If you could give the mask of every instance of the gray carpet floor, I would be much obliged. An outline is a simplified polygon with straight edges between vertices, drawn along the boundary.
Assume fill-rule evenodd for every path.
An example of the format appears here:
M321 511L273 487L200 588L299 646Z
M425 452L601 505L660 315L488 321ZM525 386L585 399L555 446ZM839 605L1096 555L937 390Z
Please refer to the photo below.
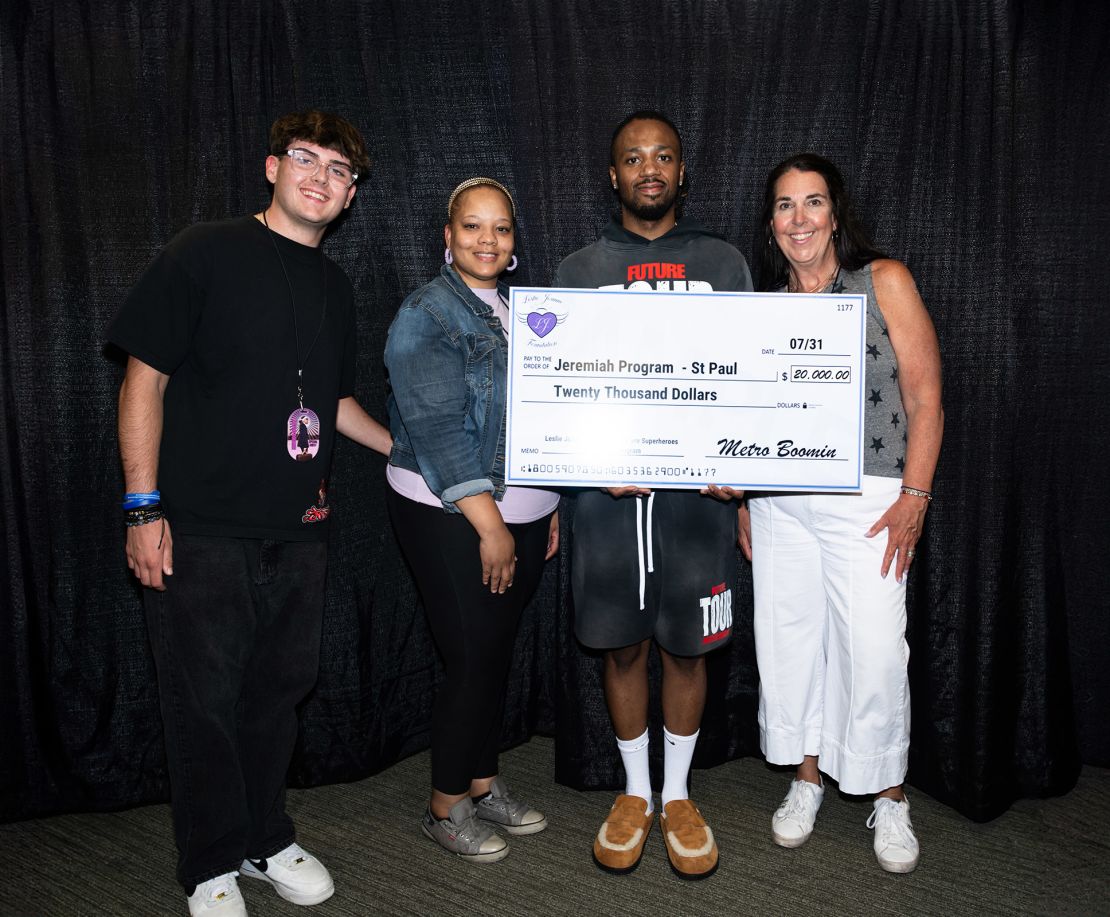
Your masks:
M813 838L802 848L784 851L769 840L769 817L788 787L789 775L750 757L694 774L694 796L718 838L722 861L716 876L696 884L678 879L670 870L658 829L653 830L641 867L628 876L609 876L592 865L591 840L613 797L609 792L579 793L552 783L553 742L537 738L503 755L502 769L513 790L547 814L550 827L541 834L511 840L511 854L499 864L475 866L447 856L418 832L429 772L427 755L418 755L359 783L290 792L289 804L303 845L324 860L336 881L336 895L310 912L280 900L266 883L239 880L251 914L327 917L366 915L655 915L1026 915L1110 915L1110 770L1085 768L1078 787L1065 798L1019 801L1005 815L987 824L975 824L910 787L913 819L923 852L918 870L908 876L887 875L876 866L866 823L870 803L828 791ZM44 916L186 914L185 899L172 877L175 859L168 806L157 805L112 814L70 815L0 826L0 854L5 867L0 889L0 914Z

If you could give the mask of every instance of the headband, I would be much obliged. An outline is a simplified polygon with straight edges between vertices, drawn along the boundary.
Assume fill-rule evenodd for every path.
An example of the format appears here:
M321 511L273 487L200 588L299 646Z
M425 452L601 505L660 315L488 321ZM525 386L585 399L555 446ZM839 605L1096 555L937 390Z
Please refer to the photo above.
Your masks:
M447 206L448 217L450 221L453 205L460 194L472 188L480 186L490 186L500 190L510 201L512 216L515 221L516 215L515 202L511 194L505 186L493 179L486 177L474 177L461 182L450 195Z

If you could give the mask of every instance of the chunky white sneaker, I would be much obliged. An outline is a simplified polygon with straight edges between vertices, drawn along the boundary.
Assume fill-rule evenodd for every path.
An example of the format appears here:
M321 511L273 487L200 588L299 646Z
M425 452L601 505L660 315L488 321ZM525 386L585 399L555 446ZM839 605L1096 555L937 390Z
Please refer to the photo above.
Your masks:
M188 906L191 917L248 917L244 901L237 885L237 872L232 871L201 883L197 885L192 895L188 896Z
M772 817L772 834L774 842L780 846L791 848L799 847L806 842L812 833L816 816L823 800L824 790L823 784L816 784L794 779L789 791L782 804Z
M314 905L331 897L334 892L333 880L324 865L298 845L294 843L270 857L259 860L244 860L239 871L245 877L262 879L272 884L280 897L297 905Z
M909 814L908 800L898 802L885 797L875 798L873 811L867 822L867 827L874 829L874 851L880 866L886 871L896 873L909 873L917 866L919 858L919 845L913 830Z

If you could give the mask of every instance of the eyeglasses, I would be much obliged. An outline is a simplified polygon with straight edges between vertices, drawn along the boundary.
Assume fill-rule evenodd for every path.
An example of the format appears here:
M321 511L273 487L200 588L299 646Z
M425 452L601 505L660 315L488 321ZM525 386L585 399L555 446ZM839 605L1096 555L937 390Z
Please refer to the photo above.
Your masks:
M295 171L308 176L315 176L323 164L328 182L334 186L345 189L351 186L358 178L358 173L353 171L349 166L341 162L333 161L322 163L319 157L311 151L299 148L294 148L285 151L285 155L289 158Z

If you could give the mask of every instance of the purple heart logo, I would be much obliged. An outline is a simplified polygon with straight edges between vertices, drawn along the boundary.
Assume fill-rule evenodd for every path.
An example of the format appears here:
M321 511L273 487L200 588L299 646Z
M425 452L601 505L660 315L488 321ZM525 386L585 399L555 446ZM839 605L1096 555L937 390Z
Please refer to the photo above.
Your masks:
M557 323L557 318L553 313L547 312L532 312L527 315L527 323L530 328L538 337L543 338L554 328Z

